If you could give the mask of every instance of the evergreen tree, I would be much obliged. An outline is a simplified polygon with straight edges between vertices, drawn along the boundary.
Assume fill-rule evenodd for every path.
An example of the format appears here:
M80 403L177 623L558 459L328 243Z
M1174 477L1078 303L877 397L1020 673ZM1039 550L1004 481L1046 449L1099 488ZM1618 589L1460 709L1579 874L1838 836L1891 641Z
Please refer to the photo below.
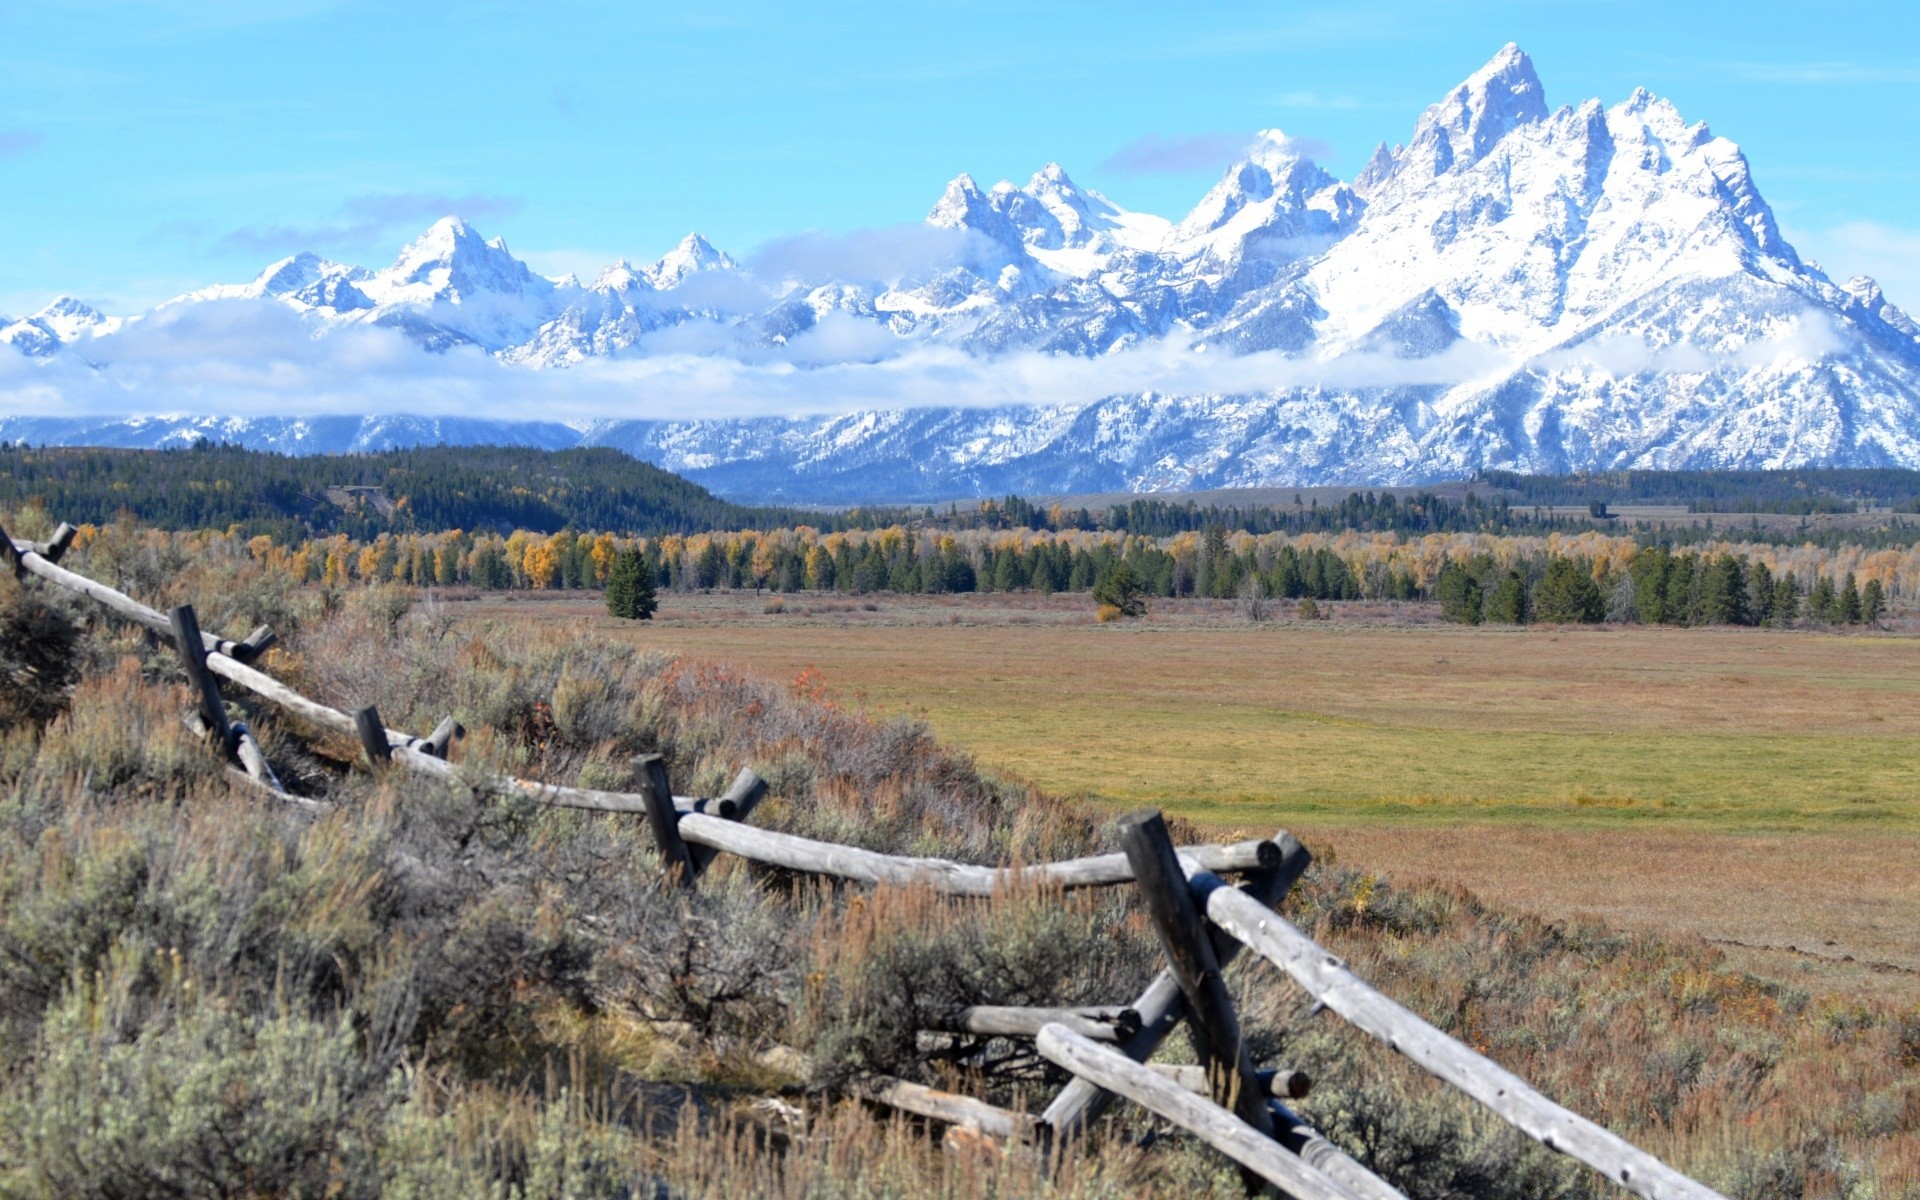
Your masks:
M1850 572L1845 576L1844 583L1837 598L1837 611L1838 619L1849 624L1861 622L1862 616L1862 605L1854 574Z
M1602 620L1606 614L1604 600L1586 564L1564 556L1554 556L1549 561L1545 574L1534 594L1535 619L1545 623L1593 623Z
M1146 614L1147 608L1142 587L1130 566L1124 560L1095 585L1091 596L1097 606L1116 608L1124 617L1136 617Z
M653 569L638 549L629 548L618 553L610 567L605 595L608 612L613 616L626 619L649 620L657 609L657 597Z
M1704 565L1701 586L1700 617L1704 624L1744 624L1748 622L1747 599L1747 581L1742 559L1732 554L1721 554Z
M1794 573L1790 571L1781 578L1775 588L1772 610L1773 621L1781 625L1789 625L1801 616L1801 599L1798 582Z
M1835 619L1836 593L1832 580L1822 575L1816 582L1808 598L1808 614L1816 620L1829 621Z
M1885 607L1884 591L1879 579L1870 579L1863 588L1861 594L1861 619L1869 624L1876 623L1883 612Z
M1776 583L1770 569L1764 562L1756 560L1751 565L1748 575L1748 611L1750 620L1755 624L1767 624L1773 615Z
M1526 582L1518 570L1509 570L1493 592L1485 607L1485 618L1495 622L1517 625L1525 624L1530 617Z
M1435 592L1440 602L1443 618L1454 622L1478 625L1484 620L1483 591L1479 582L1465 565L1449 562L1442 570L1435 586Z

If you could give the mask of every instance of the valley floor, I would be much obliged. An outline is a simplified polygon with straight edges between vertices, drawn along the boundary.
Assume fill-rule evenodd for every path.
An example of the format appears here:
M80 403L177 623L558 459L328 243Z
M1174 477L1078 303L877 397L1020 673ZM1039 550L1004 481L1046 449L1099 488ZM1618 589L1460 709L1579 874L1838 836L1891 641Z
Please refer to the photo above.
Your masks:
M803 673L840 704L924 717L940 737L1046 790L1131 807L1153 804L1221 831L1289 827L1352 866L1464 885L1498 902L1556 918L1592 913L1620 923L1706 937L1755 970L1818 988L1920 1003L1920 868L1920 637L1742 629L1466 628L1439 624L1428 606L1343 605L1331 620L1250 622L1228 603L1164 602L1143 622L1096 626L1083 597L812 598L666 595L659 619L641 627L607 619L592 598L490 598L463 607L588 621L612 636L790 681Z

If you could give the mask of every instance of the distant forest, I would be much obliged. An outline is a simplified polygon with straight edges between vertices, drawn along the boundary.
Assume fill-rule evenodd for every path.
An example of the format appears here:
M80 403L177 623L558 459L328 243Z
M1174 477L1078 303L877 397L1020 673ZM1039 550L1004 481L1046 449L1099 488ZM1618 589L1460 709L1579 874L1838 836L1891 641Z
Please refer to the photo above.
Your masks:
M5 447L0 443L0 510L38 502L57 518L75 524L105 524L125 513L146 524L171 530L228 529L294 542L315 534L343 534L364 541L384 532L479 530L555 532L564 528L617 529L644 536L712 530L786 527L814 516L788 509L746 507L723 500L691 481L611 449L539 450L497 447L426 447L369 454L294 456L203 442L192 447L159 451Z
M1476 480L1511 495L1516 506L1623 505L1681 505L1699 513L1759 513L1801 515L1850 512L1863 508L1888 508L1900 512L1920 512L1920 471L1890 468L1853 469L1719 470L1697 471L1637 470L1541 476L1483 469Z
M1874 508L1905 514L1920 512L1920 471L1885 469L1753 471L1633 471L1542 476L1483 470L1462 494L1357 489L1340 501L1218 505L1149 495L1102 508L1064 507L1014 496L936 506L889 506L826 510L736 505L675 474L606 447L550 451L521 447L425 447L364 454L295 456L203 442L189 448L153 451L0 445L0 512L38 504L59 520L99 526L124 516L168 531L227 530L289 544L341 534L362 543L383 534L598 531L645 537L703 532L811 528L826 532L908 527L953 531L1093 532L1164 538L1215 531L1288 535L1354 533L1531 536L1601 530L1631 533L1646 545L1680 546L1725 540L1836 546L1902 546L1920 539L1920 525L1896 515L1869 528L1762 529L1737 518L1761 513L1812 516ZM1609 506L1677 505L1718 517L1698 526L1654 521L1623 528Z

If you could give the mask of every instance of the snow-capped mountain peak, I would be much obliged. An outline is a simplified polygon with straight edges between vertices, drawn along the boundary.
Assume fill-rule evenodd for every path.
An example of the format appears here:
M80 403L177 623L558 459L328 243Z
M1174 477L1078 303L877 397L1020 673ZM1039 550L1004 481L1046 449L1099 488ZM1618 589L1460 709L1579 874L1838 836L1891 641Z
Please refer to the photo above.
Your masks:
M392 266L372 275L361 289L378 303L445 303L459 304L487 294L506 295L540 294L551 290L552 283L536 275L510 253L502 237L488 241L458 216L446 216L433 224L402 251Z
M28 317L9 322L0 319L0 345L7 345L31 357L46 357L59 351L63 346L87 337L105 336L116 331L125 324L125 319L107 317L92 306L71 296L61 295Z
M1467 169L1479 161L1514 128L1545 120L1548 114L1543 87L1528 56L1516 44L1508 43L1488 62L1422 115L1400 163L1402 169L1416 169L1429 176Z
M1184 259L1206 259L1222 270L1251 257L1287 262L1317 253L1351 230L1365 204L1351 187L1339 181L1302 153L1297 143L1279 129L1261 130L1243 158L1232 166L1169 236L1168 251Z
M670 290L679 286L692 276L703 271L718 270L736 270L739 264L729 256L713 247L705 238L696 232L689 232L670 252L640 272L650 284L660 290Z

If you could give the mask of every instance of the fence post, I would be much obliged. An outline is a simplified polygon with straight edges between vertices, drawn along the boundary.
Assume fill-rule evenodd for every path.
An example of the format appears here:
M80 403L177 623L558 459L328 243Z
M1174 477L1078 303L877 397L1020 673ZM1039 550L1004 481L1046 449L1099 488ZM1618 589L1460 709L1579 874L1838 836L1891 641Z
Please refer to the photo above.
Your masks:
M232 731L216 680L206 666L206 651L194 608L190 604L172 608L169 618L175 641L202 719L212 734L217 738L223 754L232 754Z
M636 762L639 789L645 806L654 841L669 882L686 890L694 889L697 868L688 847L681 837L664 758L657 754L641 756Z
M1170 970L1163 970L1131 1006L1140 1014L1140 1031L1124 1039L1117 1048L1139 1063L1149 1060L1186 1014L1185 999ZM1115 1094L1084 1078L1075 1078L1057 1095L1041 1116L1052 1137L1060 1141L1080 1135L1113 1101ZM1279 865L1252 873L1243 882L1240 890L1266 907L1275 909L1312 862L1311 853L1294 835L1282 831L1273 838L1282 850ZM1217 961L1224 967L1241 949L1240 943L1222 933L1214 942Z
M245 639L231 646L230 656L245 664L253 664L277 641L277 636L269 626L263 624L256 627Z
M17 579L24 580L27 572L23 555L3 526L0 526L0 559L4 559L11 567Z
M720 814L724 819L744 822L768 792L768 786L752 769L742 769L721 799ZM689 847L695 872L700 873L709 867L721 851L705 845L694 845Z
M49 562L57 564L71 545L78 531L75 527L63 521L57 527L50 538L42 555Z
M1268 1137L1274 1136L1272 1117L1223 978L1214 947L1159 811L1145 810L1120 819L1120 839L1176 980L1187 1002L1190 1031L1208 1075L1214 1101Z
M448 758L451 742L466 737L466 730L450 714L442 720L420 747L425 752L444 761Z
M391 745L385 728L376 706L367 706L354 713L353 718L357 734L370 765L376 774L380 773L391 763Z

